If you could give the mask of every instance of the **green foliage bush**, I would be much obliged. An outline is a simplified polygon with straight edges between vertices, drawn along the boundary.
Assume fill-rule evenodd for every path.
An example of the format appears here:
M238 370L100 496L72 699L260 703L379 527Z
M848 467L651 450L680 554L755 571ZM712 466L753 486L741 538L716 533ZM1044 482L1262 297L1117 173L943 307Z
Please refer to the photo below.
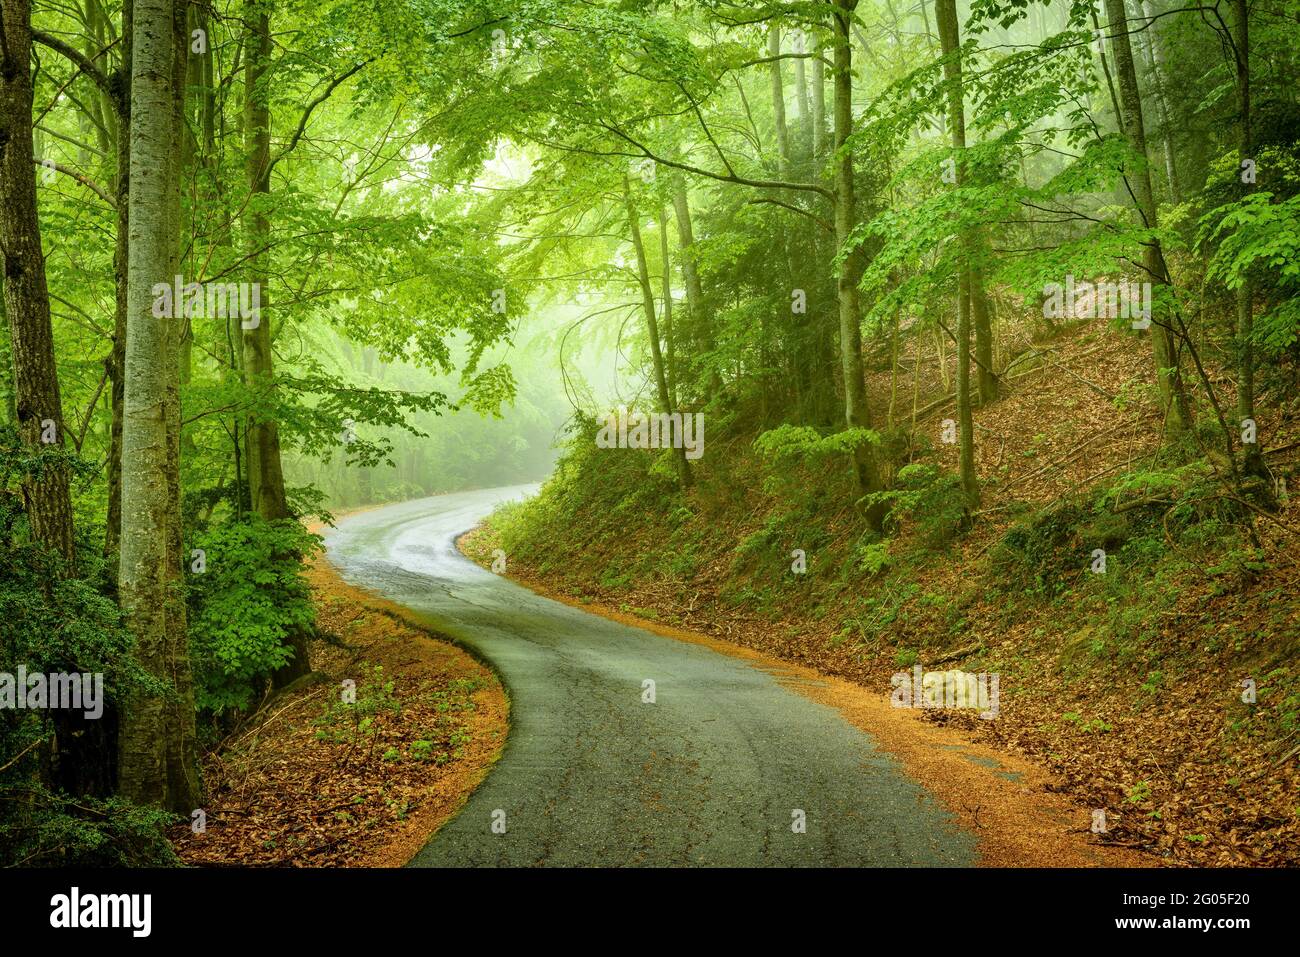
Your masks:
M0 859L11 865L31 867L142 867L175 866L179 862L162 830L174 817L156 809L139 807L117 798L101 799L89 796L71 796L52 790L32 779L19 786L8 782L0 787L0 797L8 806L0 816Z
M252 516L213 526L195 537L189 547L205 552L206 571L189 574L189 632L198 708L217 714L233 709L247 709L273 672L292 658L290 636L314 632L315 612L302 563L322 548L320 539L294 520L271 522Z

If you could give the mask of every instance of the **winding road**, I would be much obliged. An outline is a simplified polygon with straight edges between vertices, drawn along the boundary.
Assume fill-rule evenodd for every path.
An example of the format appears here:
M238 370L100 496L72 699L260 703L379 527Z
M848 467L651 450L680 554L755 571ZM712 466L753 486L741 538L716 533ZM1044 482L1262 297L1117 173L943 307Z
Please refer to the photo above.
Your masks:
M497 504L529 494L536 486L517 486L432 497L352 515L326 536L327 554L344 578L411 609L427 625L474 649L498 668L511 698L511 730L501 758L461 811L412 859L411 866L962 866L974 863L976 842L866 734L850 725L835 711L783 686L774 676L744 660L611 621L535 594L470 562L455 549L455 538L481 521ZM646 701L647 680L653 682L653 702Z

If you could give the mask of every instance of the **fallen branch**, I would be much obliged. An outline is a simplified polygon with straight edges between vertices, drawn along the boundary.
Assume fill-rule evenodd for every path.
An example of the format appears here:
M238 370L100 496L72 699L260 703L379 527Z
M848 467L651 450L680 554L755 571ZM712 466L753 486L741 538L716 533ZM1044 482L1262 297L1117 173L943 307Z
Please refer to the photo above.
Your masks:
M932 659L929 663L931 666L949 663L955 661L965 658L974 653L983 649L983 642L977 642L956 650L938 658Z

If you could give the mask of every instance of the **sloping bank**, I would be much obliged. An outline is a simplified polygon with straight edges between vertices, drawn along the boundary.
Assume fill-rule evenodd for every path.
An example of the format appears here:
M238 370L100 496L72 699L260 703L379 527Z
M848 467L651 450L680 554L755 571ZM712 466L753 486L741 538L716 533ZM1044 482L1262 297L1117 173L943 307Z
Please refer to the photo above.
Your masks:
M199 832L192 824L175 827L169 835L182 861L193 866L402 867L462 806L499 756L508 730L508 700L496 675L462 648L442 640L409 620L401 608L343 582L323 557L309 571L322 639L312 642L314 680L281 695L206 757L203 770L209 794Z
M1048 488L1037 503L990 495L997 508L967 535L954 532L949 479L933 466L902 474L888 539L865 535L836 463L767 466L744 435L722 437L686 497L672 489L672 473L650 453L597 451L592 443L575 443L540 497L504 508L461 542L466 554L487 566L504 557L506 574L533 589L601 613L733 649L741 646L827 684L845 716L882 741L967 824L998 835L997 780L1007 771L1020 791L1061 807L1060 815L1034 831L1046 849L1066 836L1096 849L1140 851L1161 863L1274 866L1300 863L1300 681L1297 677L1297 556L1287 528L1300 526L1300 500L1259 526L1262 549L1243 551L1207 486L1190 474L1178 476L1187 490L1152 502L1132 474L1113 467L1117 484L1071 496ZM917 667L1000 675L1000 706L995 720L981 720L973 710L890 708L894 677ZM1032 417L1041 395L999 404L997 415ZM1086 558L1098 546L1109 552L1109 574L1090 574ZM1006 845L985 855L1011 864L1032 854ZM1037 443L1032 427L1007 425L1005 435ZM959 771L981 761L991 766L983 779ZM792 571L794 550L802 551L807 573ZM964 762L942 760L963 751L976 756ZM801 692L816 693L814 681L801 680ZM1079 435L1059 439L1066 449L1079 443ZM1155 475L1160 463L1133 462ZM1005 458L1027 458L1009 446Z

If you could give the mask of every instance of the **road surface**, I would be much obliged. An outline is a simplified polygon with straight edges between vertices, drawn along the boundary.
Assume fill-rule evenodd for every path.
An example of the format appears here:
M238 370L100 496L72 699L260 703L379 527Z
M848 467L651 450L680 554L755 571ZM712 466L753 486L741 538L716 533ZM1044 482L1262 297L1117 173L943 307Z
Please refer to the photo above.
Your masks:
M511 698L511 730L502 757L463 808L415 857L411 866L959 866L974 863L974 840L861 731L848 724L837 712L784 687L772 675L741 659L605 619L535 594L464 559L453 543L501 502L531 493L531 485L432 497L356 514L326 535L328 555L345 579L404 605L433 628L475 649L499 670Z

